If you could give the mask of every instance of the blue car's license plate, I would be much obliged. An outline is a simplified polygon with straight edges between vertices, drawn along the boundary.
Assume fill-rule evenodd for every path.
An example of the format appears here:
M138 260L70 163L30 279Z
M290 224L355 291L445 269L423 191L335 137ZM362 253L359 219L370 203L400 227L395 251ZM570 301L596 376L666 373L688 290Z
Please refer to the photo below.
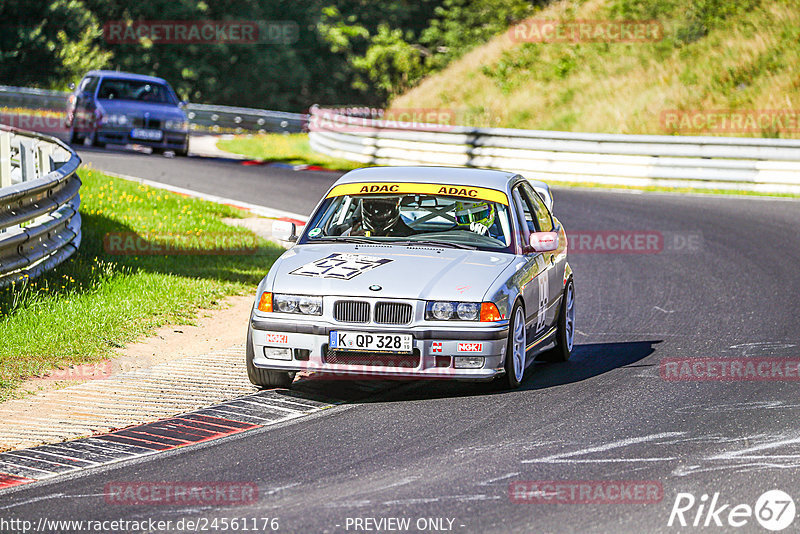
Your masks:
M411 354L413 350L413 336L409 334L354 332L330 331L329 349L334 350L357 351L401 353Z
M160 141L163 136L163 132L160 130L135 128L131 131L130 136L133 139L145 140L156 141Z

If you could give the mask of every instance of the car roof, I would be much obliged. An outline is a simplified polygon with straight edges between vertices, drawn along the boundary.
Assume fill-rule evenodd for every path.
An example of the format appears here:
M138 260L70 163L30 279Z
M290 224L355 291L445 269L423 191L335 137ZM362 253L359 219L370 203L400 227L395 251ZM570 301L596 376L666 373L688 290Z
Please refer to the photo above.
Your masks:
M404 182L444 184L462 186L476 186L485 187L502 191L506 190L509 182L517 173L496 170L472 168L454 167L420 166L386 166L384 167L370 167L353 170L340 177L334 185L368 182Z
M163 79L158 77L118 71L106 70L93 70L85 74L86 76L114 77L114 78L125 79L154 82L166 84L167 82Z

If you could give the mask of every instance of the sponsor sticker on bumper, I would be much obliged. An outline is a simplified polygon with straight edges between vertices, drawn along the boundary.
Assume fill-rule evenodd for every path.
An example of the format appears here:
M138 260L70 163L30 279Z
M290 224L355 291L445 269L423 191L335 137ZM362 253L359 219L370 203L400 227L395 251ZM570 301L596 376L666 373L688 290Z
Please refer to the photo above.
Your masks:
M483 352L483 343L465 342L460 342L457 346L457 352Z
M266 343L270 343L287 344L288 342L288 335L284 334L270 333L266 333Z

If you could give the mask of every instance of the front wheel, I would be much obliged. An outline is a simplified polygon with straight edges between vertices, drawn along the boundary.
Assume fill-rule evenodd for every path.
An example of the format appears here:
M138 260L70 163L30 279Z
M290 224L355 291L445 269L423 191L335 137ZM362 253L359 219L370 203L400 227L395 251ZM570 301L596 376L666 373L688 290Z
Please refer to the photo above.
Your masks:
M179 157L187 157L189 153L189 144L188 139L181 149L175 150L175 155Z
M575 326L575 296L573 279L569 278L562 299L562 304L560 308L556 334L555 347L543 353L539 359L551 362L565 362L570 358L573 347Z
M94 147L100 148L104 148L107 144L104 142L99 141L98 134L96 130L91 134L90 139L91 145Z
M291 386L294 378L294 373L257 368L253 363L254 357L254 351L252 341L252 327L248 326L246 342L246 364L248 377L251 383L262 388L275 388L280 387L287 388Z
M83 136L82 136L77 132L73 123L69 130L69 140L70 144L75 145L83 144L84 140Z
M527 346L525 320L523 308L518 301L512 310L507 343L505 363L505 386L512 389L519 387L522 381L525 370L526 358L526 344Z

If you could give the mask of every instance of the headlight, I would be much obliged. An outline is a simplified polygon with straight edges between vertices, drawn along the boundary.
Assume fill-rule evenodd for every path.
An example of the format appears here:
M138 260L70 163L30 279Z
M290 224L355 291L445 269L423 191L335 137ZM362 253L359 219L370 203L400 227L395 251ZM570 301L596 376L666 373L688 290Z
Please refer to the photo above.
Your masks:
M165 120L165 128L168 130L175 130L184 131L188 130L188 121L184 120Z
M107 124L119 126L124 126L130 123L129 119L126 115L118 114L112 114L101 117L101 124Z
M480 303L465 302L431 301L426 304L426 320L450 320L477 321L480 317Z
M456 314L460 320L464 320L473 321L479 319L480 306L475 303L459 303L456 308Z
M287 295L274 294L272 310L276 312L287 313L293 313L307 315L322 315L322 297L307 296Z
M471 321L492 322L501 320L502 318L495 304L488 302L479 303L469 302L433 301L426 302L425 320L429 320L448 321L452 320L457 321Z

